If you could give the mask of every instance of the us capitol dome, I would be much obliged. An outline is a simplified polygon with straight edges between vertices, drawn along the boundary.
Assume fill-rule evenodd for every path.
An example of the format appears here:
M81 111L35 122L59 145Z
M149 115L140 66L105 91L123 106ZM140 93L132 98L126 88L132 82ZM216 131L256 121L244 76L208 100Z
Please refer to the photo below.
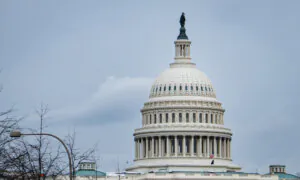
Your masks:
M171 171L208 171L212 170L220 172L235 171L241 170L241 168L232 162L231 146L232 140L232 131L224 125L224 110L221 102L216 99L216 92L209 78L201 71L197 69L196 64L191 61L191 42L186 34L184 13L180 19L181 28L180 33L175 42L175 57L169 68L162 72L155 80L151 88L148 102L145 102L141 111L142 115L142 127L135 130L134 134L135 148L135 155L134 164L126 170L130 171L143 172L158 171L164 169Z

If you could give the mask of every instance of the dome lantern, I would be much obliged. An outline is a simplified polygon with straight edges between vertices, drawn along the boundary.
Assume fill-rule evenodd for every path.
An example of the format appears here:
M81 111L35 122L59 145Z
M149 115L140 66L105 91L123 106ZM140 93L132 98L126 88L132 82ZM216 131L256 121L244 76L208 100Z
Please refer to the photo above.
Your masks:
M191 59L190 54L190 49L191 41L188 40L188 36L186 35L185 22L185 17L183 12L180 19L180 26L181 24L180 33L177 38L178 39L174 42L175 44L175 58L174 58L176 63L181 63L181 62L185 63L190 62Z

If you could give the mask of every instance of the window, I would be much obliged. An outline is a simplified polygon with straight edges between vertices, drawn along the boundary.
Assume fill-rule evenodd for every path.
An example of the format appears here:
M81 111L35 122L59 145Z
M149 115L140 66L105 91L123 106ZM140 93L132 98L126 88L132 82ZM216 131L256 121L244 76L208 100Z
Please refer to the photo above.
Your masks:
M215 123L218 124L218 117L216 113L215 116Z
M182 90L182 86L180 84L180 92Z
M168 123L168 113L166 113L166 123Z
M195 124L196 120L196 113L193 113L193 121Z
M193 86L191 86L191 91L193 91Z
M199 122L202 123L202 113L199 113Z
M186 113L186 122L189 122L189 113Z
M156 124L157 117L155 113L154 118L154 124Z
M164 86L164 91L166 91L166 86Z
M152 124L152 117L150 113L150 124Z
M160 114L159 117L160 123L162 123L162 114Z
M203 91L203 87L201 85L201 91Z
M159 87L159 91L161 92L161 87Z
M208 114L205 114L205 122L208 123Z
M158 91L158 87L156 87L156 93Z
M186 84L185 88L186 92L188 90L188 86Z
M176 86L174 86L174 91L176 91Z
M171 86L169 86L169 91L171 91Z
M176 122L175 121L175 113L172 113L172 123Z
M182 113L179 113L179 122L182 122Z
M199 88L197 87L199 86L196 86L196 90L197 92Z
M213 123L213 114L211 114L211 123Z
M207 91L207 87L205 87L205 91Z

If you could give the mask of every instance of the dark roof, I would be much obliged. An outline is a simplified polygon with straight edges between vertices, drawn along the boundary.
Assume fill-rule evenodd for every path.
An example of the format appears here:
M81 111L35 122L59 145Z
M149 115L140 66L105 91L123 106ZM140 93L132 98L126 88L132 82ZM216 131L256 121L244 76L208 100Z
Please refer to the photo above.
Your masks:
M280 172L276 172L274 173L276 176L277 174L280 180L283 179L295 179L300 180L300 177L292 174L284 173ZM267 175L271 175L269 174L271 173L267 174Z

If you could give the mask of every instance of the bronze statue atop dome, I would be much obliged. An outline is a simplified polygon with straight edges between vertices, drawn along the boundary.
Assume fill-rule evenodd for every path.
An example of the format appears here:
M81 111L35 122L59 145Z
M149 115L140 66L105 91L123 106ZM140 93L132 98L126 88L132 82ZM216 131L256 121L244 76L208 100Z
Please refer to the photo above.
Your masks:
M188 38L186 34L185 23L185 19L186 21L184 12L182 12L182 14L180 18L180 22L179 20L181 26L180 31L180 33L178 37L177 36L178 41L180 39L184 39L188 40Z
M180 18L180 23L181 27L184 27L185 25L185 16L184 12L183 12Z

